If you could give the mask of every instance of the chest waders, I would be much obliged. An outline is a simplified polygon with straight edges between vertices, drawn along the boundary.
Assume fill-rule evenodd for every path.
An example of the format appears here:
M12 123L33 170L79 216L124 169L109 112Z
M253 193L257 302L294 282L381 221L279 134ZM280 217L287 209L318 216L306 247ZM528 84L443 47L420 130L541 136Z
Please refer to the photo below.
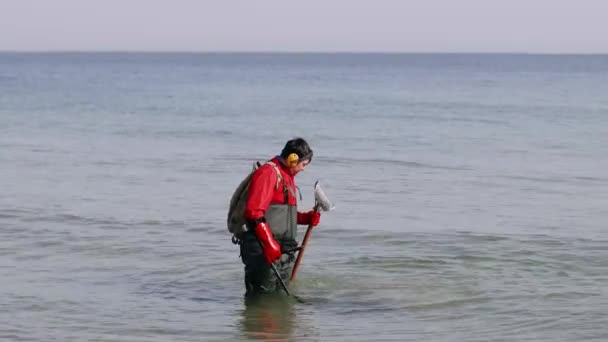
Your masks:
M273 273L271 267L264 258L262 248L252 230L244 234L241 246L241 254L242 260L245 265L245 283L247 290L247 295L253 295L258 293L279 291L284 286L281 283L281 278L286 281L290 276L295 259L293 253L282 254L281 258L273 263L278 272L279 277ZM277 172L278 178L277 185L282 183L284 204L271 204L266 211L264 216L271 230L276 241L280 244L282 253L297 247L296 236L297 238L297 206L289 204L289 192L296 198L295 191L289 187L283 178L277 166L272 162L268 162Z
M286 204L271 204L265 214L266 221L271 229L274 237L281 245L284 243L288 243L295 241L297 233L297 206ZM284 197L287 201L288 196L287 192L288 192L286 183L284 186Z

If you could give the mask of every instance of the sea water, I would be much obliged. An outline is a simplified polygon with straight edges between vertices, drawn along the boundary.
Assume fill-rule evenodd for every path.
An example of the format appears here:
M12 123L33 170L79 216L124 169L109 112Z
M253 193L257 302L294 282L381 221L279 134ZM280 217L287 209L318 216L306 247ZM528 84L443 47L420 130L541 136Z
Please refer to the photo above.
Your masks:
M313 341L604 341L608 339L608 172L608 56L443 54L337 54L1 53L0 64L0 341L231 341L244 340ZM300 211L307 211L314 205L313 184L318 179L337 209L322 215L321 224L314 229L292 290L307 303L298 303L281 294L251 303L244 301L243 266L224 224L230 194L255 162L278 154L287 140L298 135L308 140L315 154L311 165L295 179L301 190Z

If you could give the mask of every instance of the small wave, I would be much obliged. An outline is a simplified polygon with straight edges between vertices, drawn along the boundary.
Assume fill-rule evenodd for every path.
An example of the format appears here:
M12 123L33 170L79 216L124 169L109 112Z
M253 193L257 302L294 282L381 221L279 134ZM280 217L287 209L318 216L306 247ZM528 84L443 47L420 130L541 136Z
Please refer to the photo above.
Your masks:
M348 264L352 267L361 266L373 266L376 268L386 271L397 270L401 270L404 268L433 268L438 265L445 265L449 264L447 261L439 258L419 258L400 256L396 257L380 256L361 256L359 257L355 257L345 261L344 264Z
M235 133L234 131L222 130L216 130L212 132L215 135L222 137L234 135Z
M100 167L109 166L125 166L129 164L129 161L125 160L119 160L107 161L103 160L101 161L97 161L93 163L92 164L92 165L97 166L102 166Z
M95 225L118 226L124 224L124 223L118 220L109 218L99 218L87 217L79 215L73 214L65 214L43 215L37 214L39 215L30 215L22 217L22 220L26 222L47 222L62 223L84 225Z
M65 242L64 241L56 240L46 240L42 241L38 241L34 243L34 247L45 248L59 246L61 246L65 244Z
M572 179L585 182L598 183L604 183L608 182L608 178L604 178L588 176L576 176L572 178Z
M36 153L48 153L55 152L55 150L51 148L37 147L33 147L35 148L31 148L30 151Z
M11 209L0 209L0 218L19 218L26 217L32 215L34 215L39 212L38 210L34 209L25 209L13 208Z
M363 314L383 314L402 310L399 308L388 305L371 306L367 304L359 304L360 306L351 307L342 309L335 312L340 315Z
M602 296L602 293L598 291L594 292L567 291L562 292L554 292L548 293L542 296L543 298L548 299L582 299L592 297L598 297Z
M468 254L461 254L453 257L454 260L456 260L468 262L495 262L499 260L498 258L480 255Z
M12 76L0 75L0 82L4 82L13 81L17 80L17 77Z
M161 220L153 219L131 220L122 220L111 217L90 217L74 214L65 213L48 215L34 214L28 211L27 215L2 214L14 218L19 218L25 222L47 222L84 226L94 226L106 230L116 230L145 228L158 227L170 227L173 229L184 229L189 231L195 227L202 226L209 231L218 225L210 222L189 222L177 220Z
M565 183L569 180L565 179L556 177L534 177L530 176L508 175L499 175L496 177L500 178L512 180L519 180L536 182L553 183Z
M399 160L378 158L362 159L340 157L338 158L327 158L337 164L349 165L356 164L372 165L385 164L398 166L410 168L431 169L451 170L458 171L467 171L472 170L468 167L458 166L436 165L416 162Z
M456 233L473 241L486 242L493 242L509 240L509 237L502 235L496 235L494 234L492 235L475 233L467 231L456 231Z
M195 227L189 228L186 230L187 232L196 233L219 233L220 231L212 227L197 226ZM223 234L228 234L227 231L223 230L221 232Z
M520 333L527 331L544 331L551 330L556 327L561 319L560 317L544 318L533 318L527 317L527 318L516 319L501 324L502 327L508 331L517 331ZM520 315L522 316L526 316L527 312L521 312Z
M413 310L419 310L442 309L460 307L472 304L480 304L490 302L492 299L489 297L474 297L456 298L437 301L426 302L414 304L406 305L404 309Z
M577 183L577 184L584 183L604 183L608 182L608 178L595 177L591 176L559 176L555 175L547 177L538 177L515 175L498 175L495 177L504 179L535 182L542 183L560 184Z

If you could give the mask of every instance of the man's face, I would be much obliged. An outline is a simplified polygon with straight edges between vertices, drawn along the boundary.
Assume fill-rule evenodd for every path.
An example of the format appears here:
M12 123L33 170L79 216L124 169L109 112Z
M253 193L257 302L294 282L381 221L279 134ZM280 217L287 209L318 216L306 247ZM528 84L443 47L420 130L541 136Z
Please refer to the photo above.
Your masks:
M310 160L308 159L303 161L302 161L297 164L296 167L292 168L292 174L295 175L300 172L304 170L310 162Z

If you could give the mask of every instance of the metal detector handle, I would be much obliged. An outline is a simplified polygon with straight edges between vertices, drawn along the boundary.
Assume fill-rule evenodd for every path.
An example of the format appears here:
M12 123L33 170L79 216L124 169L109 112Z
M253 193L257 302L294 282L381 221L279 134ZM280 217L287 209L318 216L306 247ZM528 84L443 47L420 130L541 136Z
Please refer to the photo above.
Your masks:
M313 223L309 224L307 229L299 251L294 265L290 279L290 280L294 280L302 258L307 244L307 242L312 232L312 228L313 228L312 224ZM313 207L313 211L318 212L319 207L319 203L315 201L315 206Z

